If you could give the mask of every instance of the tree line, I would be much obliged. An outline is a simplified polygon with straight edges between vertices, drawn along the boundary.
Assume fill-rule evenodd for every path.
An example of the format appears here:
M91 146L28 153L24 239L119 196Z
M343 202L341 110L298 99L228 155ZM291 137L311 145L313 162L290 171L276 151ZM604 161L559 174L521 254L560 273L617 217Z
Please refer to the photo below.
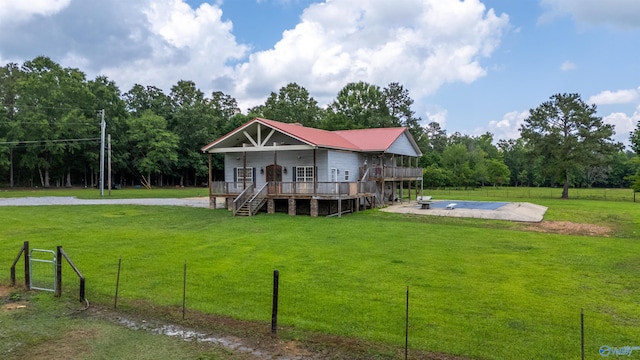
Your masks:
M205 182L208 177L207 159L200 151L201 147L255 117L260 117L329 130L403 126L408 128L424 154L418 163L424 168L424 186L429 187L473 187L485 185L591 187L633 187L640 191L640 124L630 135L632 151L625 151L622 145L613 141L614 128L595 115L595 106L583 103L578 94L557 94L530 112L518 139L495 139L491 133L475 136L446 132L436 121L425 124L412 108L414 101L402 85L394 82L383 88L365 82L349 83L340 90L333 101L322 108L303 86L291 83L270 94L264 104L242 111L233 97L220 91L204 94L193 81L180 80L166 94L156 86L136 84L123 94L115 83L102 75L90 81L80 69L63 67L47 57L40 56L21 64L9 63L0 68L0 186L17 187L45 187L97 186L99 171L101 110L104 110L107 129L112 138L112 181L123 186L147 183L157 186L193 186ZM222 178L222 157L214 157L213 166L217 178Z

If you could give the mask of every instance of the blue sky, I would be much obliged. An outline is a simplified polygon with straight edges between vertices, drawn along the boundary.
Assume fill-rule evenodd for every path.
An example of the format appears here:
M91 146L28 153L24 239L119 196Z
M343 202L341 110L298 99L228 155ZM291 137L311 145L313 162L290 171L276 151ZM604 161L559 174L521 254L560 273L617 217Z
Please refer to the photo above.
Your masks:
M236 98L243 109L263 103L272 91L276 92L288 83L295 82L309 90L312 96L323 106L332 101L343 86L352 81L364 81L383 87L392 82L402 83L415 101L414 110L425 123L437 120L448 133L459 132L471 135L492 132L497 139L518 137L518 129L529 111L557 93L579 93L584 101L598 105L598 115L616 126L616 140L627 142L640 117L640 0L395 0L338 0L322 1L300 0L142 0L133 2L124 0L36 0L30 1L0 0L0 63L21 62L45 54L64 66L80 68L91 79L98 75L107 75L126 93L135 83L158 86L167 92L180 80L191 80L207 94L220 90Z

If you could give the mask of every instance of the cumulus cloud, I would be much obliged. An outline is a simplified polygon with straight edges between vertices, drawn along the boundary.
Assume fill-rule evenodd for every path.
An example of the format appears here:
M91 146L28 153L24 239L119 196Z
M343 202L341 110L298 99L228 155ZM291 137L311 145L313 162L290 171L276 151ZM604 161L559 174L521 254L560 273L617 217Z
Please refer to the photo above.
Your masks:
M640 87L635 89L628 89L613 91L607 90L600 93L592 96L588 99L587 103L592 104L600 105L619 104L626 104L631 103L640 102Z
M562 71L568 71L573 70L577 67L576 66L573 62L567 61L565 61L560 67Z
M599 0L541 0L540 3L545 10L539 21L543 22L550 21L558 17L568 15L574 18L577 22L586 24L595 25L607 24L622 28L636 28L640 27L640 1L634 0L609 0L605 1Z
M0 0L0 23L6 23L21 22L27 20L36 15L50 15L58 12L68 6L71 0L31 0L27 1L5 0Z
M603 122L614 125L616 134L614 135L614 139L625 144L629 144L629 138L630 132L634 131L637 125L640 120L640 104L633 114L629 115L625 113L615 112L603 117Z
M438 108L433 108L433 109L425 111L424 114L425 119L422 125L424 126L432 122L437 122L442 129L446 129L446 127L448 112L446 109Z
M489 132L493 133L495 139L516 139L520 137L520 128L526 118L530 115L529 111L512 111L504 115L502 119L498 120L491 120L489 123Z
M472 82L486 74L486 69L480 64L481 58L490 56L499 44L502 34L508 29L508 15L497 15L477 0L461 2L456 0L402 0L391 2L387 0L354 1L350 0L335 0L311 5L302 14L300 23L294 28L284 32L282 38L272 49L252 54L247 62L238 66L236 92L246 94L250 97L260 96L293 81L309 88L320 102L327 102L348 82L365 81L383 86L393 81L399 81L409 88L416 89L412 95L419 97L432 94L443 84L453 82Z
M135 60L131 65L105 69L106 73L126 79L134 78L139 83L159 86L166 89L181 79L193 80L201 87L207 90L215 89L214 83L224 83L224 79L232 75L234 69L227 63L244 58L249 51L249 47L236 42L232 32L232 22L222 21L222 10L216 5L204 3L195 10L181 0L153 0L141 11L148 24L147 28L148 34L143 34L142 38L150 47L150 53ZM225 89L216 88L217 90L230 91L229 87Z
M482 61L493 54L510 25L507 14L498 15L478 0L336 0L314 3L304 10L297 25L283 32L281 39L268 50L251 53L251 47L235 41L232 22L224 20L219 1L204 3L194 9L183 0L97 1L67 0L34 0L28 1L0 0L0 59L21 62L44 54L64 66L79 67L90 78L103 74L116 82L123 91L127 91L136 83L160 87L166 91L180 79L193 80L203 91L221 90L235 97L243 109L262 103L269 93L291 82L296 82L308 89L321 105L328 103L347 82L364 81L381 86L398 81L411 90L415 99L432 94L444 84L457 82L470 83L487 74ZM7 16L22 17L21 22L6 22Z
M218 5L204 3L194 10L182 0L148 0L131 2L115 0L94 1L68 0L64 8L58 7L56 11L32 10L41 17L18 23L0 22L0 58L20 62L42 55L48 56L63 66L77 67L86 72L89 78L99 75L106 75L117 83L124 92L134 84L153 85L167 90L181 79L194 80L202 88L231 91L231 85L223 90L215 86L216 82L229 84L223 80L233 75L233 68L229 63L246 57L249 47L236 42L232 32L232 23L222 20L222 11ZM28 3L23 1L14 1L10 3ZM50 1L57 4L63 1Z
M614 139L625 144L629 144L629 133L634 130L640 119L640 87L635 89L626 89L614 91L607 90L590 97L587 102L599 105L621 105L630 104L635 107L635 111L631 114L619 111L612 112L607 115L601 116L604 122L615 126L616 133Z

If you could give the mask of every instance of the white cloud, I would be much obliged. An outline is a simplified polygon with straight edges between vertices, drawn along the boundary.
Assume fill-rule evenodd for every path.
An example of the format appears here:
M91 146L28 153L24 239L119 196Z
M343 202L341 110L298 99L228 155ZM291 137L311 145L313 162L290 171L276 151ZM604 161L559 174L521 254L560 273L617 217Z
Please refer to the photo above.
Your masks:
M47 15L46 21L36 18L20 23L9 24L0 21L0 58L18 59L18 63L44 54L64 66L79 67L90 78L103 74L115 81L123 92L129 90L135 83L157 86L167 91L181 79L195 81L198 86L209 91L214 89L229 92L232 88L227 79L233 77L233 68L229 63L246 57L250 47L236 43L230 22L222 20L222 12L219 5L204 3L194 10L182 0L147 0L131 2L118 0L92 1L77 0L72 2L66 1L64 11L41 10L35 5L31 12ZM11 1L11 3L30 3L25 1Z
M577 67L576 66L573 62L569 61L565 61L560 67L562 71L568 71L573 70Z
M442 129L446 129L446 125L448 113L447 109L440 109L442 108L436 109L435 108L429 111L425 111L424 114L426 120L423 120L423 126L424 126L432 122L437 122Z
M588 99L587 103L592 104L600 105L619 104L625 104L639 102L640 100L640 87L636 89L629 89L613 91L607 90L600 93L592 96Z
M550 21L560 16L569 15L574 18L577 22L581 23L594 25L607 24L622 28L635 28L640 27L640 1L634 0L609 0L605 1L599 0L539 0L545 11L540 19L541 22Z
M181 0L151 0L146 8L141 11L148 23L148 34L131 33L131 37L138 37L150 47L150 52L145 56L137 58L133 62L103 69L109 75L128 85L124 89L130 88L132 79L141 84L158 86L166 90L180 80L194 80L198 86L208 91L221 89L214 84L221 79L233 76L233 68L226 63L244 58L249 50L247 46L237 43L232 33L232 23L222 21L222 11L218 6L202 3L198 9L193 9ZM221 90L229 92L229 88Z
M435 93L443 84L459 82L470 83L487 74L482 61L493 54L510 24L506 14L497 15L478 0L336 0L314 3L304 11L297 26L284 32L281 39L271 49L250 54L251 47L236 42L231 21L224 21L219 0L203 3L194 10L183 0L142 0L133 2L118 0L89 1L75 0L0 0L0 59L21 62L44 54L62 65L80 68L90 79L98 75L105 75L116 82L124 93L136 83L157 86L167 91L181 79L192 80L204 91L221 90L236 98L242 109L264 102L269 93L291 82L296 82L307 88L322 105L328 103L347 82L364 81L381 86L397 81L412 91L412 96L417 99ZM6 17L24 15L23 22L4 22Z
M27 20L35 15L50 15L58 12L66 7L70 4L71 0L0 0L0 23L15 22L19 22Z
M283 33L283 37L272 49L252 54L247 62L237 66L236 93L251 97L264 96L289 82L296 82L309 89L320 103L326 103L348 82L364 81L382 86L394 81L401 82L407 88L415 89L412 94L419 98L433 93L446 82L472 82L487 74L479 60L492 55L508 25L508 16L498 16L477 0L461 2L457 0L402 0L398 1L378 0L361 1L347 0L335 0L311 5L302 14L300 23L294 28Z
M640 120L640 104L636 109L634 113L630 116L624 113L618 112L612 113L602 118L605 123L614 125L616 134L614 135L614 139L625 144L629 144L629 136L630 132L634 131L637 125Z
M494 139L516 139L520 137L520 128L526 118L530 115L529 111L512 111L504 115L502 119L498 120L493 120L489 122L489 129L488 131L494 134Z

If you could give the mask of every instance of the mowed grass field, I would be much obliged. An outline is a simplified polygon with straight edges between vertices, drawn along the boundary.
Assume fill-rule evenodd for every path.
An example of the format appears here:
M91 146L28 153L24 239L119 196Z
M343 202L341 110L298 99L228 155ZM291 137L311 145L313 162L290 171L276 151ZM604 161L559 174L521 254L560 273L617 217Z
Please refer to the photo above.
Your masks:
M611 227L611 236L601 237L533 232L526 223L393 214L372 210L337 218L292 217L282 214L235 218L228 211L190 208L98 205L88 206L0 207L0 270L0 283L9 283L9 268L24 240L29 240L32 248L52 249L61 244L87 278L87 298L94 303L113 304L118 262L122 258L119 306L134 307L144 303L178 308L182 305L183 269L187 262L187 308L201 312L263 322L267 332L271 315L272 271L280 270L279 324L286 327L281 336L294 338L304 331L321 332L404 347L406 288L410 291L409 348L486 359L580 359L580 311L584 308L586 359L600 358L599 347L640 346L640 203L613 201L540 199L533 202L550 207L544 221L566 221ZM76 295L78 284L70 268L65 265L64 292ZM448 194L437 197L461 199L464 195Z

